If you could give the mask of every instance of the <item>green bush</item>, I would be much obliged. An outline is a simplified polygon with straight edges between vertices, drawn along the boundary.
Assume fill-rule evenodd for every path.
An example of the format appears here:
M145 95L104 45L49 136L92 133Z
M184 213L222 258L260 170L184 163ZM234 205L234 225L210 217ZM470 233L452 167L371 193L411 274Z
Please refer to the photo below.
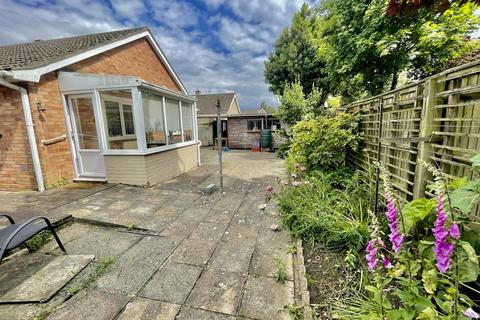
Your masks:
M355 253L365 245L369 237L368 227L369 217L367 210L371 198L367 189L360 181L359 173L346 170L329 174L321 172L314 172L297 187L287 187L279 193L277 200L284 226L289 229L295 238L301 238L310 244L320 243L327 247L338 247L347 249Z
M287 159L287 165L291 170L295 164L299 164L305 167L309 170L334 171L339 167L344 165L346 153L349 149L356 150L360 136L358 132L358 117L347 113L340 113L327 115L318 118L300 121L292 128L293 137L290 147Z

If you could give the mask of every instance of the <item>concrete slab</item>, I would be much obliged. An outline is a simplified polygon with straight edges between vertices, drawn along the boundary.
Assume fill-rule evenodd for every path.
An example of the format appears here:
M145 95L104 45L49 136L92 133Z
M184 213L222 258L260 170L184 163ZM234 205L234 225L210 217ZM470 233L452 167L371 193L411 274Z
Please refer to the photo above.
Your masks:
M157 271L140 292L139 295L143 297L159 300L176 304L183 304L199 276L202 271L202 267L188 265L171 262L167 262Z
M212 209L208 211L208 213L204 216L203 220L204 222L221 223L227 224L231 221L234 214L234 211L228 210L216 209Z
M118 256L140 240L142 236L135 234L115 231L114 229L94 226L88 231L88 232L69 242L65 245L66 249L69 254L92 254L98 257L103 257ZM60 254L61 251L56 247L53 252Z
M166 237L178 240L182 240L186 238L197 228L198 224L198 222L192 221L191 222L181 221L176 220L165 227L160 233L160 235Z
M178 219L182 221L202 221L205 216L209 213L209 209L201 208L189 207L178 216Z
M48 320L80 319L91 320L89 319L102 320L111 320L122 310L129 300L129 297L122 295L108 293L98 290L93 290L75 296L66 302L62 307L55 311L52 315L48 317Z
M227 224L213 223L202 222L198 226L192 233L189 238L190 239L210 241L217 241L221 239L227 227Z
M183 306L180 311L176 319L179 320L235 320L236 318L232 316L214 312L186 306Z
M193 307L234 315L240 302L242 289L245 280L245 276L237 273L225 272L207 268L204 271L200 277L187 300L186 304Z
M283 307L294 302L294 291L293 282L288 281L283 284L277 283L275 279L263 277L259 277L257 278L249 276L245 286L245 291L239 311L239 315L250 318L262 320L268 320L273 319L286 320L290 319L288 313Z
M117 320L174 320L176 315L180 309L180 305L173 304L137 297L129 303L127 305Z
M253 255L250 268L250 273L257 276L276 277L278 267L277 266L274 259L277 257L283 261L286 267L287 279L293 280L293 259L291 254L287 252L287 246L284 248L273 248L266 245L257 246Z
M245 246L244 244L230 243L225 244L221 242L217 247L213 255L208 264L209 267L219 270L226 271L244 273L248 271L252 254L254 250L254 246Z
M43 302L47 301L74 277L89 263L93 260L94 255L66 255L57 257L52 261L33 275L5 294L0 297L0 303L31 302Z
M174 249L178 246L178 242L172 239L153 236L146 236L137 244L124 253L113 266L110 272L101 277L98 281L98 287L109 292L116 292L133 294L137 292L167 258Z
M38 304L18 304L0 305L0 314L2 317L2 319L8 320L12 319L13 320L28 320L37 319L35 318L42 310L43 306L37 303Z
M187 240L183 241L181 245L177 248L171 256L170 260L175 262L188 264L200 266L204 266L208 261L210 257L215 249L217 243L209 241L193 240Z

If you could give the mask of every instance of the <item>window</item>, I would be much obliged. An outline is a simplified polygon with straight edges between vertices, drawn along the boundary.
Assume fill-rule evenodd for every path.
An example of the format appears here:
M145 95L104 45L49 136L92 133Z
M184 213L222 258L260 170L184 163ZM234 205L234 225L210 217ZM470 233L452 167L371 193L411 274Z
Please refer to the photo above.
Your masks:
M137 140L135 132L132 97L130 90L117 90L115 91L104 91L100 93L101 102L104 116L107 141L107 145L109 149L137 149Z
M258 131L262 130L262 120L260 119L255 119L253 120L247 120L247 131Z
M168 140L168 144L174 144L182 142L182 134L180 118L180 108L179 101L167 98L165 100L165 107L168 135L167 133Z
M277 119L270 118L267 120L267 124L266 129L272 129L270 130L275 131L281 129L281 125L279 120Z
M147 148L152 148L166 145L165 121L163 111L163 97L159 95L146 91L142 91L142 99L144 120Z
M182 108L182 116L183 126L184 140L185 142L194 140L193 139L193 121L192 108L192 104L190 103L185 102L181 102Z

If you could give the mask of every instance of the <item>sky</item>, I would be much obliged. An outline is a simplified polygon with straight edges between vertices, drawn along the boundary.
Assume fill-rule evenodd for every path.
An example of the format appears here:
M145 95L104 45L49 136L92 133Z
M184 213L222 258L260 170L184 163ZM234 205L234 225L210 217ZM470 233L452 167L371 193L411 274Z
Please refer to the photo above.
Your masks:
M0 0L0 45L25 42L37 39L47 39L115 30L137 26L148 26L153 33L170 62L189 92L193 94L197 88L204 92L237 92L241 109L253 109L258 107L263 100L274 106L278 104L277 98L269 92L263 76L264 61L284 27L289 26L292 17L302 5L303 0L123 0L105 0L101 1L81 0Z

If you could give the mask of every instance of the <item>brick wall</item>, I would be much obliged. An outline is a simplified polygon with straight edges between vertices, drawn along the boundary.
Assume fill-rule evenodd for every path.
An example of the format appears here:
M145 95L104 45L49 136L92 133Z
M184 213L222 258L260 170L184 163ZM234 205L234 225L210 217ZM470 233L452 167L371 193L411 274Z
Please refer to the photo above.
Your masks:
M68 70L80 72L129 76L137 76L149 82L159 85L163 85L172 90L181 91L178 86L172 78L164 65L159 59L154 50L149 43L147 39L143 38L133 42L90 58L69 66Z
M0 180L0 190L29 190L35 188L35 183L33 167L30 152L22 108L21 107L21 100L19 92L2 86L0 86Z
M63 106L59 90L56 72L42 76L39 83L30 83L24 87L28 89L37 142L44 179L47 186L55 183L62 178L73 179L74 173L71 150L67 139L47 146L41 143L41 139L50 139L58 137L67 133ZM17 190L34 189L36 185L19 93L0 86L0 134L4 134L0 141L0 190ZM68 67L67 70L80 72L132 76L137 76L149 82L159 85L163 85L172 90L181 91L178 86L171 77L166 68L161 62L146 39L140 39L131 43L85 60ZM47 109L41 112L37 110L37 102Z
M228 143L230 148L251 148L252 142L260 142L260 132L247 132L247 119L241 118L232 117L228 119Z

